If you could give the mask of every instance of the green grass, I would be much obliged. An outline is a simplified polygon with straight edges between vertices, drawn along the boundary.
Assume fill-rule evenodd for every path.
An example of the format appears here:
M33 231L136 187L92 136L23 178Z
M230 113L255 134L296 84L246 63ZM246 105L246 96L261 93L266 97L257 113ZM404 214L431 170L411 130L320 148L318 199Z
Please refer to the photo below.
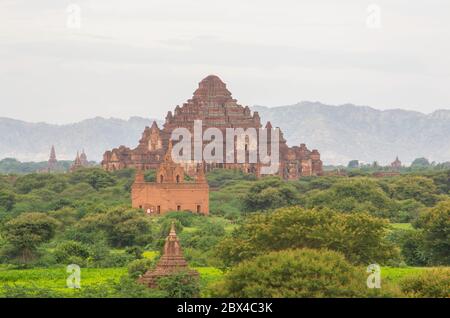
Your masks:
M11 270L0 270L0 297L2 297L2 288L4 285L17 286L33 286L39 288L43 288L52 290L70 297L74 296L75 290L66 287L66 280L70 274L66 272L66 268L42 268L19 270L15 269ZM93 287L111 281L118 282L121 276L128 274L126 266L118 268L81 268L81 288L86 287ZM223 274L221 270L213 267L197 267L195 268L200 274L200 284L203 297L207 297L207 285L220 279ZM145 257L156 256L158 252L144 251Z
M411 223L391 223L391 227L394 229L405 230L412 230L413 228Z
M5 285L32 286L49 289L66 294L69 296L75 291L73 289L67 288L66 281L70 274L66 272L66 268L41 268L21 270L0 270L0 294L1 292L1 288ZM124 266L123 268L81 268L81 282L80 280L81 287L86 286L92 287L100 284L105 283L109 280L118 281L122 275L127 274L127 270Z
M432 268L430 267L427 268L425 267L383 267L381 269L381 275L382 279L385 279L393 283L398 283L400 280L404 278L404 277L417 275L426 270Z
M148 259L152 260L159 255L159 252L157 251L144 251L142 254L143 257Z
M213 267L194 267L194 269L198 271L200 275L200 283L201 297L210 297L209 292L207 287L208 285L217 281L220 280L223 275L223 273L220 269Z

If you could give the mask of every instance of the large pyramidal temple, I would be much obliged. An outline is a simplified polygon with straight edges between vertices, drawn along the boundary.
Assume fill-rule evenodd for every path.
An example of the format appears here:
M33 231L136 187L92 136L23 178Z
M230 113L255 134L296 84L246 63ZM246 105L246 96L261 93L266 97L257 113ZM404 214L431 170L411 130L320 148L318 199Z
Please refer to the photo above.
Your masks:
M170 231L165 241L163 253L156 266L154 269L148 271L138 279L138 282L152 288L157 287L158 279L164 277L169 276L175 273L183 272L190 276L198 277L199 273L197 271L189 269L186 261L184 258L182 251L175 229L174 223L172 223Z
M241 128L245 129L252 128L258 129L263 127L258 112L252 112L248 106L242 106L237 103L223 81L215 75L209 75L201 81L192 98L181 106L176 106L174 112L168 111L163 128L158 127L155 121L150 127L145 128L138 145L134 150L124 146L105 152L102 165L105 170L117 170L131 167L142 170L151 169L157 169L163 160L167 150L172 130L179 127L187 128L192 134L194 130L194 121L202 120L203 131L212 127L220 129L225 136L225 128ZM303 176L322 175L322 162L320 158L320 154L317 149L309 150L304 143L293 147L288 147L282 133L280 132L279 148L280 162L277 174L286 179L297 179ZM243 163L207 163L204 170L208 171L213 168L239 169L246 173L254 173L259 176L261 162L251 163L247 161ZM197 164L192 161L192 163L186 163L184 169L188 175L194 175L197 170ZM264 128L272 128L271 122L267 122ZM224 154L226 153L224 140ZM247 146L244 151L248 151Z

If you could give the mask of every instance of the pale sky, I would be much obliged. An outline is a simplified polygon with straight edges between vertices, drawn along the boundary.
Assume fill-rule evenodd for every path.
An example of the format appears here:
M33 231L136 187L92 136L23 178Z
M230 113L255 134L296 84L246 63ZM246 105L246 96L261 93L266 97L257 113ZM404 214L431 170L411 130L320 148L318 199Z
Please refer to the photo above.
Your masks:
M336 105L347 103L371 106L378 109L400 108L428 113L438 109L450 109L450 0L391 0L375 1L353 0L322 0L310 1L288 0L221 0L75 0L0 0L0 117L10 117L34 122L69 123L96 116L126 118L137 116L163 118L167 112L191 97L200 80L210 74L218 74L227 84L229 89L242 105L257 105L274 106L294 104L302 100L316 101ZM66 11L70 3L81 9L80 15Z

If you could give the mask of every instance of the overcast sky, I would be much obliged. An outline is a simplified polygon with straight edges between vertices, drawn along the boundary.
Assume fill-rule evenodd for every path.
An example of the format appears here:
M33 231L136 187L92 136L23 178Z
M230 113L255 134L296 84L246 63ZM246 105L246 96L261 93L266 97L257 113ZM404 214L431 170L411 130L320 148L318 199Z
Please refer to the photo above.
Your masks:
M401 108L429 113L437 109L450 108L450 0L387 0L383 1L345 0L338 1L260 0L194 0L80 0L76 1L54 0L0 0L0 117L10 117L34 122L67 123L97 116L126 118L136 116L163 118L167 111L191 97L200 80L209 74L219 75L241 104L275 106L293 104L303 100L318 101L334 105L348 103L371 106L380 109ZM82 9L78 20L77 8Z

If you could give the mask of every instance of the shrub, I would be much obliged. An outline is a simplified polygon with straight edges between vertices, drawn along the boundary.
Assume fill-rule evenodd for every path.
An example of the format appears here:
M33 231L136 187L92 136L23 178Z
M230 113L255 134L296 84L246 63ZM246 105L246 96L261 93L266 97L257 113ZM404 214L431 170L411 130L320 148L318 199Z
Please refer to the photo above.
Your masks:
M188 273L180 271L168 276L163 277L158 280L158 288L166 293L168 298L185 298L198 297L200 290L198 278L188 275Z
M149 218L143 214L139 210L123 208L117 208L104 213L97 213L89 215L83 218L77 226L79 231L94 233L103 232L107 237L109 244L115 247L119 247L137 245L145 245L151 241L151 231Z
M216 247L216 252L219 258L223 260L225 266L231 265L254 256L277 250L293 248L326 248L343 253L349 261L360 264L383 263L396 255L398 252L391 243L386 240L387 221L364 213L343 214L327 209L304 209L300 207L290 207L276 210L270 213L255 214L246 219L245 223L235 230L231 237L224 238Z
M450 265L450 200L446 200L441 202L421 215L415 226L423 231L423 242L425 251L432 265Z
M21 254L21 260L25 263L34 258L34 252L39 245L50 240L55 235L55 231L58 224L57 220L42 213L24 213L6 223L3 231L5 239L13 246L14 246L17 252Z
M154 265L154 261L147 259L136 259L129 263L127 267L129 276L136 279L137 278L142 275L149 269Z
M432 269L426 270L417 276L412 276L404 278L400 282L400 287L402 291L408 296L413 297L424 297L429 298L433 297L440 298L446 298L450 297L450 268L439 268L437 269Z
M66 241L59 244L56 248L54 252L55 256L57 262L67 264L73 263L77 264L81 266L90 255L89 247L80 242L72 241ZM81 264L76 262L77 261L79 262L81 259Z
M273 252L242 262L225 274L223 280L212 287L212 293L214 297L260 298L299 297L362 297L370 294L366 285L367 278L363 270L355 267L346 260L343 255L337 252L326 250L298 249Z
M291 184L284 181L279 178L269 177L254 183L246 194L243 199L243 205L246 211L250 212L260 210L272 209L297 204L299 200L298 194L296 188Z

